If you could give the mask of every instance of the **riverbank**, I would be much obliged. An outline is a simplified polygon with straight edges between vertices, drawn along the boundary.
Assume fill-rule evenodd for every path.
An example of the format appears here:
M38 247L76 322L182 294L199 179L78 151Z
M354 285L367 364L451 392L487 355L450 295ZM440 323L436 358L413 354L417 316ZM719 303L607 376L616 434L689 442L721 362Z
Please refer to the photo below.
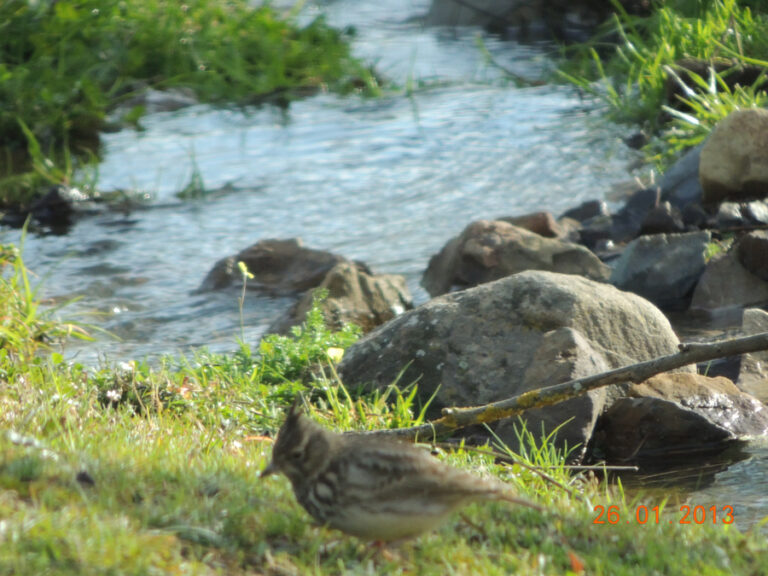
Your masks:
M258 472L267 462L274 434L293 395L301 390L311 399L312 417L330 427L343 430L402 427L421 421L413 390L352 396L333 375L333 364L350 340L332 336L314 318L297 337L273 339L255 351L244 345L236 355L199 354L167 361L156 369L138 361L95 370L44 351L29 322L8 301L15 275L3 278L2 307L18 321L14 339L6 337L0 362L5 377L0 385L0 574L99 574L112 570L127 574L183 572L197 574L416 572L426 574L458 573L629 574L667 573L752 574L768 570L768 547L759 531L740 532L732 524L732 511L722 502L696 508L677 501L626 500L619 491L594 482L589 473L564 469L563 456L550 444L527 435L520 463L542 467L556 484L518 464L498 464L488 454L459 448L441 456L454 465L498 477L548 510L543 513L493 503L468 507L466 524L453 517L446 526L390 554L381 555L360 541L311 524L283 480L258 480ZM49 323L46 334L57 328Z
M376 81L371 71L350 55L348 35L327 25L321 17L299 26L294 12L279 12L268 5L254 8L244 1L205 0L184 4L152 0L127 3L114 0L70 4L13 0L0 4L0 63L0 208L29 209L45 192L44 185L80 186L82 195L96 194L94 178L102 133L128 126L141 127L141 119L148 110L170 109L206 102L224 106L243 106L268 102L284 106L293 99L326 90L342 93L377 91ZM166 92L158 101L157 90Z
M645 16L632 15L620 9L589 42L566 47L560 75L584 90L601 98L609 105L611 118L634 126L639 133L632 145L642 147L646 158L663 171L685 151L702 143L717 123L735 110L766 107L765 75L768 70L768 15L761 3L742 0L713 0L709 2L691 2L684 0L670 0Z

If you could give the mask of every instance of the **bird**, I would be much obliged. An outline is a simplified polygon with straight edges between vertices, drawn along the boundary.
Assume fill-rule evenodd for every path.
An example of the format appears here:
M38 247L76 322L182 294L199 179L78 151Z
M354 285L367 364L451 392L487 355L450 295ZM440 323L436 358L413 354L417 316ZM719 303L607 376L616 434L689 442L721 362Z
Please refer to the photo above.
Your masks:
M499 480L483 478L443 463L425 450L408 443L362 434L340 434L324 428L303 413L297 400L290 408L274 443L271 461L261 473L261 478L276 474L284 474L291 483L296 499L315 521L359 538L381 544L407 541L439 526L455 511L471 502L502 500L543 511L542 507L513 495L508 486Z

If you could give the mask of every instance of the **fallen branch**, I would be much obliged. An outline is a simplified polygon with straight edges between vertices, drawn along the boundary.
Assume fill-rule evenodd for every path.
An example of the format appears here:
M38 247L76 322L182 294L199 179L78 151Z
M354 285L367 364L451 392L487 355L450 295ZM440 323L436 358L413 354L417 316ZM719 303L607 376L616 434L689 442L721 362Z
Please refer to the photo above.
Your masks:
M768 332L755 335L709 343L679 344L680 352L590 376L543 388L532 390L516 396L477 407L443 409L441 418L418 426L397 429L376 431L371 434L397 437L403 439L443 437L457 430L474 425L493 422L518 415L530 409L553 405L582 395L588 391L618 383L640 383L655 375L692 364L757 351L768 350Z

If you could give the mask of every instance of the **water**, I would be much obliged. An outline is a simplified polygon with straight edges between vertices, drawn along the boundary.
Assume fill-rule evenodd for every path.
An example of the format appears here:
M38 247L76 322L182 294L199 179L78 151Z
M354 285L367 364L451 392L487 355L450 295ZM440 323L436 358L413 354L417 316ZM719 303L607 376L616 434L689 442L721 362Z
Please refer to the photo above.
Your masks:
M402 93L374 100L323 94L292 104L288 112L269 107L240 110L196 106L171 113L156 113L142 120L145 132L127 131L105 135L105 158L100 168L100 187L142 189L154 198L149 208L128 214L105 214L80 221L67 236L30 236L24 254L31 269L47 275L43 293L59 298L84 297L70 311L114 333L120 340L99 337L97 344L69 348L82 361L93 362L100 354L114 360L177 353L204 345L216 350L232 350L241 331L237 292L192 295L214 262L263 238L300 236L308 245L365 261L379 272L404 274L418 303L427 299L418 282L430 256L474 219L513 215L544 209L557 213L586 199L602 198L613 183L628 179L629 152L619 142L621 131L599 122L600 110L594 102L582 101L571 87L549 86L515 89L496 68L486 64L476 44L478 31L425 30L413 18L429 6L425 1L376 2L349 0L324 5L331 24L357 26L356 52L399 86L412 82L430 85L408 97ZM484 43L500 64L533 79L551 66L546 46L518 45L485 36ZM253 343L290 301L248 295L244 316L244 337ZM202 200L180 201L175 195L189 180L195 165L209 190L231 184L231 190ZM306 17L314 16L319 7L309 5Z
M96 333L97 343L71 346L66 353L88 363L176 354L201 346L221 351L234 349L241 330L237 290L199 295L192 294L215 262L263 238L301 236L307 245L368 262L377 272L404 274L417 303L427 300L418 283L429 258L473 219L515 215L543 209L558 213L587 199L605 198L615 183L627 180L631 153L619 141L624 132L601 122L599 104L582 100L572 88L557 86L513 88L496 68L485 63L475 43L478 31L424 30L413 17L426 11L428 0L340 0L306 7L307 19L323 9L332 24L357 27L356 53L402 87L413 81L432 87L376 100L320 95L292 104L288 112L268 107L243 111L196 106L172 113L156 113L142 120L145 132L128 130L105 136L105 158L100 170L100 187L142 189L154 198L148 208L126 214L106 213L79 221L67 236L29 235L25 248L26 263L44 279L42 294L60 301L79 296L83 298L68 309L71 315L91 322L118 336L119 340ZM757 449L752 457L726 470L698 496L709 505L735 504L753 519L766 513L765 488L743 479L766 474L765 449ZM546 45L519 45L484 36L485 45L501 65L534 79L550 66ZM256 342L268 324L290 305L290 299L247 295L242 329L246 342ZM180 201L175 195L188 182L196 165L208 189L230 185L230 190L196 201ZM5 231L3 241L18 241L18 231Z

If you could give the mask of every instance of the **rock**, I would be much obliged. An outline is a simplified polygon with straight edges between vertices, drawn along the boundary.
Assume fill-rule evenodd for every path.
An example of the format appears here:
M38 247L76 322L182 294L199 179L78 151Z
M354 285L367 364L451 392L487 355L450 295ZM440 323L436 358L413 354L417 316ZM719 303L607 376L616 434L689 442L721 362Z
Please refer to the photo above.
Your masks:
M679 210L675 208L668 202L662 202L647 213L642 223L639 233L641 235L664 234L679 233L684 231L685 229Z
M748 271L741 265L735 250L732 249L725 254L718 255L710 260L694 291L691 303L691 308L710 310L727 307L743 307L755 305L768 301L768 283Z
M600 216L611 216L605 201L595 200L586 201L574 208L568 210L562 214L560 218L570 218L582 223L592 218Z
M624 206L613 216L611 233L612 239L616 242L625 242L634 239L639 234L643 224L649 212L660 205L660 189L655 187L639 190L631 195Z
M697 374L676 373L658 375L640 384L630 386L626 397L616 400L600 419L595 436L595 448L611 462L634 462L649 459L673 459L721 451L736 440L768 434L768 408L756 399L742 392L730 381L724 378L710 378Z
M373 275L359 265L349 262L343 262L336 265L325 277L319 287L327 290L328 295L321 306L328 326L336 330L341 329L344 324L355 323L366 333L414 306L404 277L397 275ZM269 327L268 333L288 333L290 328L303 322L313 303L313 291L308 291L290 310Z
M682 211L682 219L685 226L689 228L703 228L712 227L715 225L710 223L710 216L700 204L692 203L684 207Z
M528 38L531 31L543 30L536 37L554 37L558 39L580 42L586 42L596 29L610 14L611 6L604 3L587 0L549 0L545 2L528 2L524 0L433 0L425 17L425 24L433 26L482 26L495 31L503 31L510 27L517 29ZM634 0L626 0L621 3L631 13L647 10L647 3Z
M455 288L462 289L498 279L526 270L535 269L582 275L598 280L606 280L609 275L609 268L587 249L582 246L543 237L503 221L486 221L481 220L472 223L457 237L450 240L437 255L433 256L422 279L422 286L433 296L445 293Z
M640 150L649 143L649 136L645 131L641 130L631 134L626 137L622 138L623 141L628 148L635 150Z
M736 382L737 387L744 392L753 396L764 403L768 403L768 351L762 351L740 355L738 376ZM768 332L768 313L759 309L747 309L743 311L741 332L746 336L760 333Z
M744 227L747 224L746 219L742 213L741 206L740 204L733 202L724 202L719 205L715 218L715 225L720 229Z
M704 204L714 204L729 200L734 201L749 199L764 199L768 191L768 110L751 108L734 111L719 122L705 143L701 153L700 174Z
M496 0L473 0L469 2L464 2L453 0L433 0L425 18L426 24L432 26L500 26L505 27L513 25L507 14L510 9L509 3Z
M761 225L768 225L768 203L762 200L758 200L747 203L742 210L743 213L750 222Z
M565 242L578 243L580 238L580 232L582 228L581 223L574 219L566 217L561 217L557 222L558 229L560 232L559 239L565 241Z
M722 202L718 207L714 224L718 229L742 228L757 225L764 225L768 224L768 205L763 200L756 200L748 203Z
M175 111L187 107L200 104L193 90L186 88L178 88L163 90L162 91L151 88L146 88L137 92L135 96L123 102L120 107L121 110L129 110L134 107L139 106L144 107L147 114Z
M592 251L596 250L598 246L607 242L613 242L613 235L614 227L613 218L609 215L601 215L589 219L582 223L582 227L579 231L579 242Z
M49 226L55 233L67 233L74 222L75 216L79 213L85 213L92 205L89 197L77 188L63 185L56 185L49 188L47 192L32 203L30 211L35 220L45 226Z
M477 405L519 394L525 391L676 352L679 342L663 314L646 300L608 285L577 276L541 271L525 271L500 280L436 298L375 330L347 349L339 370L347 386L369 385L381 389L396 381L406 385L418 380L419 394L424 402L436 393L430 408L432 417L443 407ZM528 428L538 436L543 422L549 432L567 417L575 418L558 433L558 439L572 446L581 445L574 456L581 455L591 435L592 426L605 401L607 391L593 391L586 396L526 417ZM515 447L517 440L512 430L513 420L495 427L503 440Z
M287 294L300 293L318 286L326 275L336 264L347 261L344 257L327 252L303 247L301 239L270 239L262 240L237 254L218 261L203 281L197 292L203 292L222 289L232 286L242 286L242 275L236 263L243 261L254 278L247 281L247 288L263 290L273 294Z
M643 236L631 242L615 263L610 282L618 288L631 291L644 297L664 309L676 310L687 308L693 291L706 266L706 254L707 246L711 240L711 234L707 231L682 234Z
M702 190L699 178L699 168L701 152L703 145L699 145L689 150L674 164L665 172L659 183L661 191L661 200L669 202L679 210L683 210L691 204L701 204Z
M736 251L738 259L742 266L748 271L764 281L768 281L768 231L764 230L753 231L741 237L734 247Z
M527 230L548 238L558 238L562 236L563 232L551 213L543 211L533 213L520 216L499 218L498 220L507 222L513 225Z

